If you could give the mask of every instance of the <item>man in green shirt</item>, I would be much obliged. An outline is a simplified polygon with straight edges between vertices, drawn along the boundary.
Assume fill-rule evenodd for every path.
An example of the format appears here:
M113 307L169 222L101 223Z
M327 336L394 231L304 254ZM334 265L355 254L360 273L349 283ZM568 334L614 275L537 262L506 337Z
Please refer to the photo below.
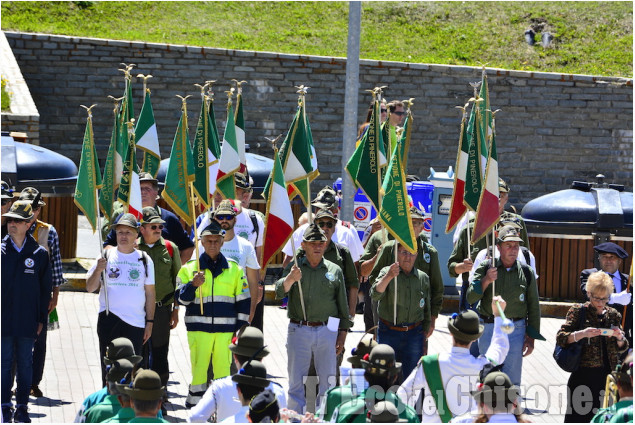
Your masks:
M593 423L622 423L633 422L633 386L632 382L633 370L633 356L632 353L626 356L621 364L617 366L616 370L611 374L615 379L620 400L607 408L600 409L590 422Z
M120 359L108 366L106 378L107 382L108 394L104 400L88 409L85 413L85 423L99 423L112 417L117 414L122 407L118 400L118 396L119 392L116 384L127 375L131 373L134 367L133 363L126 359Z
M424 218L422 213L415 207L411 207L410 211L414 230L417 235L417 245L418 249L414 265L417 269L428 275L430 282L430 305L431 323L425 337L429 338L434 329L436 319L441 309L443 299L444 287L437 250L432 245L427 242L427 238L422 232L424 224ZM396 244L395 240L389 240L382 245L376 256L376 260L369 277L371 284L375 282L380 271L385 267L394 263Z
M490 344L494 327L494 319L491 303L493 295L501 295L507 304L505 311L506 317L514 322L515 328L509 336L510 348L504 363L502 371L507 374L513 383L519 387L521 381L522 363L523 357L529 355L533 351L535 338L545 340L540 334L540 320L541 316L538 289L533 269L526 265L522 265L517 259L522 240L517 229L512 226L505 226L498 231L497 246L500 257L496 259L493 267L491 259L481 263L475 272L473 280L467 289L467 302L472 305L478 302L477 311L485 325L485 330L478 342L480 352L485 354Z
M365 422L369 412L368 406L374 406L380 401L388 401L394 404L399 412L399 418L404 419L411 423L416 423L420 421L414 409L406 404L395 392L398 387L395 384L401 370L401 363L395 361L395 352L389 345L378 344L371 352L367 360L360 360L365 371L365 377L368 382L368 389L364 391L357 397L338 406L332 416L330 422L345 423L356 423Z
M342 271L340 267L323 258L327 240L326 236L316 224L310 224L303 235L302 247L306 256L296 259L296 263L276 282L276 295L279 300L288 295L287 314L290 320L287 337L288 373L289 379L288 408L297 412L303 412L306 405L304 390L304 378L308 373L312 355L319 380L319 388L318 401L334 382L333 378L336 373L336 355L343 351L347 331L351 326ZM326 326L330 320L331 327Z
M397 244L397 262L383 268L379 273L371 289L371 296L373 300L378 301L378 314L379 318L378 339L379 344L388 344L393 348L396 354L396 359L403 364L403 376L408 376L416 366L423 353L424 335L428 332L431 321L430 290L430 283L428 275L415 267L416 254L409 252L402 244Z
M146 365L159 374L163 385L167 386L169 375L168 354L170 335L170 330L175 328L178 323L178 306L175 302L176 277L181 267L181 262L178 247L170 241L164 239L161 235L165 222L154 207L144 207L142 211L143 215L140 228L140 237L137 241L138 249L147 253L153 261L154 268L156 303L152 335L150 340L151 346L147 343L144 347L144 360ZM152 363L150 364L150 348L152 352Z
M155 371L143 369L140 369L135 376L132 386L121 388L122 392L131 398L135 416L129 423L170 423L157 417L159 411L162 403L166 387L161 384L161 379Z

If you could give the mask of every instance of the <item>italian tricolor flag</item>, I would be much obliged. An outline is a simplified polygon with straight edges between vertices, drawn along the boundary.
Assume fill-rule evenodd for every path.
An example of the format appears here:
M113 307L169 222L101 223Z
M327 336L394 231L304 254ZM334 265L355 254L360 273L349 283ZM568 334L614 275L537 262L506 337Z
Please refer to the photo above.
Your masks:
M446 234L451 231L466 213L467 209L463 201L465 189L467 171L469 142L466 125L466 105L463 109L463 115L461 125L461 130L455 170L454 183L454 187L451 206L446 229Z
M238 150L236 136L233 107L229 101L227 119L223 142L221 149L221 154L216 185L216 189L220 192L225 199L236 199L234 173L240 170L240 156Z
M241 89L239 88L237 99L237 103L235 115L235 130L237 147L238 153L240 160L240 166L239 173L246 173L247 169L246 156L246 143L245 128L243 112L243 105Z
M500 220L499 207L499 178L495 135L493 130L494 126L492 122L492 135L491 142L485 175L485 183L481 195L477 209L472 238L472 243L474 243L486 235L496 224Z
M270 180L272 183L269 188L267 199L263 248L263 252L262 267L265 268L272 259L288 241L293 232L294 219L290 202L287 193L282 166L278 154L277 149L274 158L274 164Z

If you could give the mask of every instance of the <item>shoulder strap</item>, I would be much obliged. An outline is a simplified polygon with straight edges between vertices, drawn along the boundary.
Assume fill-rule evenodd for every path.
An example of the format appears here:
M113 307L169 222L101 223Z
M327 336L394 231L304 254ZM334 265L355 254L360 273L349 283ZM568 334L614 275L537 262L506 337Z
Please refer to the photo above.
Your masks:
M525 278L527 282L527 287L528 289L531 282L531 278L533 273L530 266L527 264L528 265L524 265L519 263L523 271Z
M259 228L256 213L252 210L250 208L248 213L250 218L253 225L253 233L254 233L258 234Z
M451 420L453 416L447 404L446 396L441 377L441 373L438 358L438 354L429 355L423 356L421 360L422 368L432 396L434 398L438 412L442 422L447 423Z
M525 247L521 247L521 250L523 254L526 261L526 264L529 265L531 264L529 249Z
M145 272L145 276L148 277L148 254L145 252L141 250L137 250L140 254L139 262L140 261L143 263Z

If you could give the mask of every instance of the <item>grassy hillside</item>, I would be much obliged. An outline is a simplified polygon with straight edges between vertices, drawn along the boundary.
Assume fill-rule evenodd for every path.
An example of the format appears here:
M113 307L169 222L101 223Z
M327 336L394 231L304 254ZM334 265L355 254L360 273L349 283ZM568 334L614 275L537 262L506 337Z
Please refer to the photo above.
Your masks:
M633 77L633 2L395 2L363 2L362 20L361 58L429 63L470 65L484 64L488 66L512 69ZM2 1L2 30L11 30L228 48L330 56L346 56L348 2L93 2L87 1L51 2ZM556 34L554 47L545 50L539 43L541 33L537 31L538 44L529 47L524 40L524 32L529 26Z

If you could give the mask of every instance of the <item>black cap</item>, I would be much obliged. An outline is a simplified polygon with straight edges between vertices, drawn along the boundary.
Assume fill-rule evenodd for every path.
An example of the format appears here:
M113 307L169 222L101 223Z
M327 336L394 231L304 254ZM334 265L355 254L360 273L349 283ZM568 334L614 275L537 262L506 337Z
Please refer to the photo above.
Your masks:
M323 242L328 240L324 232L315 224L310 224L306 229L303 235L303 241L308 242Z
M629 257L627 251L618 245L612 242L606 242L601 244L600 244L593 247L596 252L600 254L605 253L609 254L613 254L617 256L622 259Z
M214 236L224 236L226 231L222 229L220 225L217 221L212 219L210 223L201 233L201 237L209 235Z

